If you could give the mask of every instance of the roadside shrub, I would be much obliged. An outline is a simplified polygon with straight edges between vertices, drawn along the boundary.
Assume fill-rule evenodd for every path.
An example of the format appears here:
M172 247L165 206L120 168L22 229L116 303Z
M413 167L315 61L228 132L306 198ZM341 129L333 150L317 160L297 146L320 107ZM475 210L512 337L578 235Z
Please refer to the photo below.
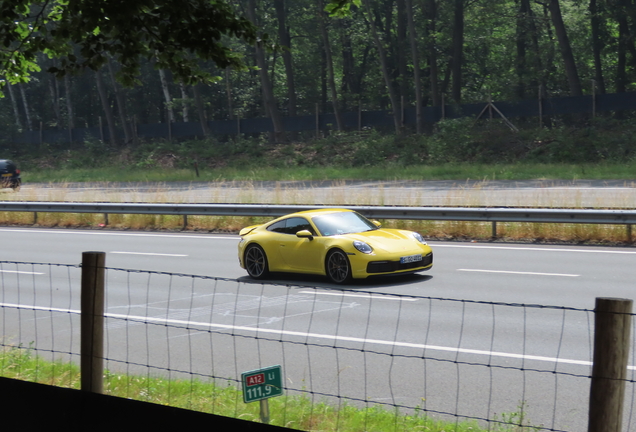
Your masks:
M476 152L476 148L471 131L473 126L474 120L470 118L461 118L457 119L449 119L440 121L436 126L436 130L429 142L428 150L430 162L435 164L440 163L450 163L466 161L470 161L474 159Z

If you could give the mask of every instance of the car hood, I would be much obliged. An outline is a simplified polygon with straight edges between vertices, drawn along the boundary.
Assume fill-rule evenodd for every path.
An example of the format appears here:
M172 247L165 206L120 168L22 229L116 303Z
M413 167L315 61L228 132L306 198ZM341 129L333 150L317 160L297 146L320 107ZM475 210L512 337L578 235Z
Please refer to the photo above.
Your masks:
M411 235L410 231L387 229L379 229L365 232L345 235L349 239L362 241L367 243L377 252L383 251L389 253L407 253L411 252L416 253L420 253L422 244L415 240Z

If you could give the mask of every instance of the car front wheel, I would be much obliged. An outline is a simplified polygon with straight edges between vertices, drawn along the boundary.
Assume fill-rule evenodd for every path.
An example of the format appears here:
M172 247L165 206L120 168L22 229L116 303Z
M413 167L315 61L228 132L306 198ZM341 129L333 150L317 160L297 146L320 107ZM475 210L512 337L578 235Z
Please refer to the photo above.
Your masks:
M262 279L267 277L269 273L267 258L263 249L257 245L249 245L245 253L245 268L250 276L255 279Z
M348 259L346 255L343 251L336 249L329 254L326 260L326 273L328 277L334 284L343 284L351 281L351 267Z

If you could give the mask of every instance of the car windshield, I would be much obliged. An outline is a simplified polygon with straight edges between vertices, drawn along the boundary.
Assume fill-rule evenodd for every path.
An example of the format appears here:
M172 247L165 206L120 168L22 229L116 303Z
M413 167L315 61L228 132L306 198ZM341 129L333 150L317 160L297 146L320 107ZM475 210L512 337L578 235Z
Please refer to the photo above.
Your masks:
M345 234L356 233L378 229L376 225L361 215L355 212L341 212L339 213L332 213L313 217L312 219L315 225L323 236L328 236Z

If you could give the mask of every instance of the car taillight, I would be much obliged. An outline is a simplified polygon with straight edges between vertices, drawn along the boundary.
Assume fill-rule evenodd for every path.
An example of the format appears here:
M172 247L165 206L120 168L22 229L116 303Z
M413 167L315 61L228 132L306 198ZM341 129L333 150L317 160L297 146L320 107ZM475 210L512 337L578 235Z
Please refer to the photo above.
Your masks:
M16 169L15 173L18 174L20 174L20 170L18 169Z

